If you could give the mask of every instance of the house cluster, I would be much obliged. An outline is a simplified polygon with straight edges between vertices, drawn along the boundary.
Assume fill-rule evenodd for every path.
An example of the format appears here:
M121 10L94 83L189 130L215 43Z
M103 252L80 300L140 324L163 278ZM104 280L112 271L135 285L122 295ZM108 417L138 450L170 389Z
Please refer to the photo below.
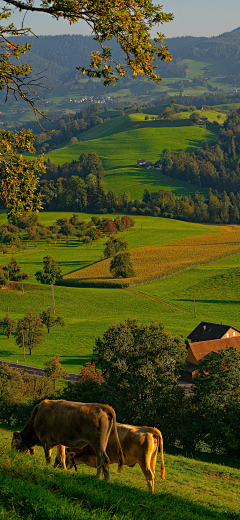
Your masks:
M221 349L225 349L227 347L235 347L240 353L240 331L232 326L207 322L202 322L188 335L188 340L190 341L187 352L187 364L185 370L182 375L182 380L189 383L192 383L194 378L198 377L199 369L199 361L206 358L211 353L217 354Z
M77 99L71 99L68 101L80 104L78 103L92 102L90 103L106 104L106 100L107 101L111 100L110 96L101 97L101 98L93 96L84 96L84 97Z
M154 163L150 161L146 161L142 159L139 159L138 161L138 165L139 167L143 167L149 169L162 169L162 165L161 160L159 160Z

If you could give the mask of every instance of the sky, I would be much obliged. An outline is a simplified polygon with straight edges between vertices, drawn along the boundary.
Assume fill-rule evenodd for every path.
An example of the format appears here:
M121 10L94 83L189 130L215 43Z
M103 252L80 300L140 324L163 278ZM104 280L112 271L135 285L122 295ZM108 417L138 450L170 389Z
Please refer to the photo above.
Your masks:
M169 38L180 36L205 36L209 37L233 30L240 26L240 0L228 0L228 3L224 0L160 0L159 3L163 5L163 12L174 12L174 21L165 24L158 29ZM33 32L38 35L79 34L91 34L86 23L81 21L77 24L71 25L65 20L61 20L57 21L47 14L31 13L27 13L24 25L32 28ZM23 13L17 12L11 20L18 26L23 17ZM0 6L5 5L2 0L0 0ZM155 30L152 35L157 34Z

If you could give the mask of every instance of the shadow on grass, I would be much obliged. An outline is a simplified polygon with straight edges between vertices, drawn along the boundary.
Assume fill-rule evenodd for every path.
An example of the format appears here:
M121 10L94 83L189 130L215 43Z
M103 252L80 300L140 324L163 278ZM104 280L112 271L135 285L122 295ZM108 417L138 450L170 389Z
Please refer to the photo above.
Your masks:
M62 356L61 354L61 364L66 366L71 365L79 366L81 369L82 364L84 364L92 360L90 356L79 356L74 358L70 358L67 356ZM65 357L68 358L64 360Z
M166 452L170 455L179 455L188 459L192 459L212 464L219 464L233 468L240 469L240 460L236 458L232 457L228 457L220 455L214 454L193 450L185 450L180 448L172 447L167 447Z
M224 304L222 305L229 304L234 304L239 305L239 299L238 301L230 300L224 300L218 299L220 300L216 300L210 299L212 300L204 299L195 299L196 304L197 303L214 304L220 305L218 304ZM193 298L185 299L178 299L178 298L173 301L178 302L192 302L193 300Z

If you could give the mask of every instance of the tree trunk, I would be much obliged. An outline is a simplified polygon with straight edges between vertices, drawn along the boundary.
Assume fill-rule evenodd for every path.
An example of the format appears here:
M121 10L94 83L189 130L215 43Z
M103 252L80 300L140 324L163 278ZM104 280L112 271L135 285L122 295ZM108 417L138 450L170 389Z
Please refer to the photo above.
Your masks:
M31 356L32 354L32 349L29 349L29 352Z

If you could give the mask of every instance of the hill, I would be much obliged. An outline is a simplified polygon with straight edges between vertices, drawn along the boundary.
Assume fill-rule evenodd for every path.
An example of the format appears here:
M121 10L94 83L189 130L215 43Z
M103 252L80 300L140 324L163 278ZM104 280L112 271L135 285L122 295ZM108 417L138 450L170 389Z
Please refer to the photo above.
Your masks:
M135 319L148 324L153 320L164 323L166 330L176 335L182 334L185 339L200 321L222 322L240 329L240 325L236 289L240 282L240 255L234 253L232 257L204 266L193 266L188 270L156 282L126 289L89 287L85 288L56 286L55 291L56 315L63 317L67 327L54 327L46 337L46 342L33 351L32 357L27 352L25 363L22 351L16 346L14 336L9 339L0 333L0 359L43 367L44 363L59 353L61 363L66 370L77 373L82 365L91 359L95 339L102 336L112 323L118 323L128 318ZM64 241L49 245L47 240L40 243L29 242L25 253L14 251L14 256L22 267L29 275L29 280L24 283L24 293L19 290L0 290L0 319L5 318L9 306L10 318L18 320L31 311L39 313L52 305L51 287L37 283L34 275L43 265L43 257L47 255L53 256L60 266L64 276L98 262L103 251L106 239L102 239L90 245L84 245L76 238L71 238L68 244ZM217 237L227 230L225 226L210 226L152 217L135 217L135 227L121 234L128 243L128 250L146 246L158 246L170 244L178 240L215 233ZM53 224L57 218L71 217L68 213L50 213L40 212L40 222L45 225ZM1 261L2 265L7 263L13 254L6 254ZM78 219L88 221L92 216L80 214ZM196 300L197 319L194 315L194 291ZM6 219L5 214L1 213L1 223Z
M88 104L100 100L103 105L107 104L112 107L130 104L132 105L155 102L168 96L176 96L183 95L199 97L208 94L209 100L204 104L211 104L211 96L222 93L235 92L240 87L239 74L239 36L240 28L215 38L200 38L190 37L170 38L165 41L173 55L173 61L168 64L156 59L158 71L163 80L158 84L147 81L140 77L134 80L130 77L120 78L116 85L105 88L100 80L84 78L79 78L76 67L87 63L89 59L91 50L98 49L98 45L91 36L74 35L44 36L27 38L32 46L32 51L21 58L22 62L29 62L33 65L34 73L44 71L45 80L42 82L49 87L58 86L50 90L40 90L41 95L46 99L38 104L38 108L51 115L66 111L75 111L77 107L76 103ZM34 120L34 116L28 108L12 100L11 109L6 110L4 103L4 92L0 92L1 106L1 121L3 125L11 121L15 126L19 123ZM111 46L115 58L121 61L123 57L115 40L112 40ZM23 44L23 39L19 37L13 40Z
M154 162L161 158L161 152L166 148L177 150L193 151L196 147L201 146L206 140L210 143L216 140L216 134L204 127L194 125L187 119L164 121L153 119L145 120L145 114L131 114L114 118L77 135L81 143L61 148L48 153L50 160L60 166L67 162L78 159L82 153L92 151L98 154L104 166L105 174L103 181L104 189L119 192L129 191L132 200L141 198L145 189L156 191L163 187L174 191L178 194L190 194L196 191L196 187L184 182L172 181L162 174L160 170L155 170L135 167L139 158Z
M111 483L96 479L96 470L82 465L75 476L71 471L63 471L46 465L42 448L36 446L36 454L32 456L12 452L10 446L12 431L0 429L1 492L0 505L2 519L17 520L35 518L42 520L65 520L69 517L74 520L91 520L96 518L100 520L120 519L125 520L158 520L165 517L175 520L210 520L214 518L221 520L238 518L240 512L238 496L239 480L239 462L221 457L213 457L207 454L193 454L184 456L181 450L165 453L166 481L160 479L160 462L156 467L157 478L155 495L150 495L146 490L146 483L139 467L129 468L125 466L122 474L117 473L115 465L111 466Z

